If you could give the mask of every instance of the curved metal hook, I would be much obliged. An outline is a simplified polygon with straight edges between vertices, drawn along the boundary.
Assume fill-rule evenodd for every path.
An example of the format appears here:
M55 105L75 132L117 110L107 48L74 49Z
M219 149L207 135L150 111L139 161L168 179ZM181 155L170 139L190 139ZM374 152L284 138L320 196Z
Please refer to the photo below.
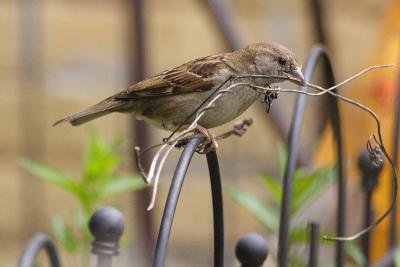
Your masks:
M163 214L158 237L155 254L152 267L164 267L169 239L175 212L183 182L191 160L198 146L202 142L202 138L192 138L187 144L181 155L174 174L166 202ZM211 185L214 223L214 267L223 267L224 259L224 236L223 213L222 191L220 177L218 161L217 156L215 152L209 152L207 156Z
M306 104L306 95L301 94L297 96L288 139L288 145L289 153L283 181L283 192L281 210L279 235L278 256L279 266L284 267L288 266L290 214L292 197L294 172L296 167L299 149L301 128ZM336 140L336 145L338 164L338 200L337 235L340 236L344 235L345 197L345 191L342 144L340 125L340 120L338 106L336 98L330 98L331 110L330 118L334 129ZM324 76L325 80L329 86L334 86L334 77L328 54L324 47L317 45L311 51L303 70L306 81L311 79L316 69L318 61L323 58ZM344 247L342 242L338 242L336 254L337 258L337 266L341 266L344 262ZM305 87L300 87L303 91Z
M59 267L61 266L56 248L53 242L48 235L43 233L39 233L34 236L29 242L26 246L18 262L17 267L32 267L39 252L43 249L45 250L49 260L51 267Z

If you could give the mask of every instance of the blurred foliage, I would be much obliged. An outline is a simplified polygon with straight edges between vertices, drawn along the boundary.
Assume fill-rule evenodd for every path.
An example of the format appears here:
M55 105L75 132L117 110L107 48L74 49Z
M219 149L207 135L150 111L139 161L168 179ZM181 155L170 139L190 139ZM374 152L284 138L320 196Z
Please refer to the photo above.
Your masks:
M279 228L280 208L282 196L282 180L270 174L263 173L260 177L262 182L270 197L269 202L261 198L235 187L228 185L224 187L226 193L238 204L247 210L266 228L269 233L279 235ZM293 188L291 207L291 220L296 222L296 217L300 214L302 209L306 208L311 202L316 201L322 192L335 181L337 171L335 167L326 167L313 170L302 168L296 169L294 173ZM305 257L296 252L299 246L307 246L309 238L309 230L307 226L301 225L291 224L289 234L290 256L290 266L307 266L303 258ZM363 266L364 257L358 246L352 242L347 242L345 247L348 257L358 266ZM288 154L286 146L282 143L278 143L278 156L280 171L280 177L283 177L287 162ZM320 266L328 267L334 265L331 263L321 263ZM325 232L320 234L332 236L332 233ZM355 266L350 263L345 266ZM323 244L335 244L331 242Z
M76 199L80 206L72 209L74 223L67 223L60 215L54 215L51 222L53 233L58 242L62 245L65 250L71 253L76 252L80 252L86 259L89 255L88 247L91 240L91 236L88 227L88 222L98 203L112 196L134 190L139 190L146 186L142 179L139 176L131 174L117 174L117 169L121 163L121 159L117 151L122 142L123 138L118 138L109 142L102 142L94 130L90 130L87 137L87 143L83 160L83 169L80 175L76 177L42 163L37 162L30 159L24 158L20 160L20 165L35 176L68 192ZM87 259L82 261L87 264Z
M394 263L395 267L400 267L400 247L398 246L397 246L394 253Z

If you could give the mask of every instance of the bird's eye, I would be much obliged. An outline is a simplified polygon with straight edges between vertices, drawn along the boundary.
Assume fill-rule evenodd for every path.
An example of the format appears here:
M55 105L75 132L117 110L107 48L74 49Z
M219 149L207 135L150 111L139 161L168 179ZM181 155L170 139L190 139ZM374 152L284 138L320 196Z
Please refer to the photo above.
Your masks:
M282 57L279 57L278 59L278 63L283 66L286 64L286 59Z

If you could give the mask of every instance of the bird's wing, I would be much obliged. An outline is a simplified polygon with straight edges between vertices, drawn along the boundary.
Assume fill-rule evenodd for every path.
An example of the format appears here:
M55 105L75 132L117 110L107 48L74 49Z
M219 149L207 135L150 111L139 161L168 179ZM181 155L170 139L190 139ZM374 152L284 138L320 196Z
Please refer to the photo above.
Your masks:
M133 85L127 90L121 92L114 96L117 99L132 99L150 97L168 96L174 94L192 93L193 92L206 91L212 88L213 84L212 75L221 68L224 66L223 55L214 55L216 56L211 56L200 58L184 64L178 67L165 71L157 75Z

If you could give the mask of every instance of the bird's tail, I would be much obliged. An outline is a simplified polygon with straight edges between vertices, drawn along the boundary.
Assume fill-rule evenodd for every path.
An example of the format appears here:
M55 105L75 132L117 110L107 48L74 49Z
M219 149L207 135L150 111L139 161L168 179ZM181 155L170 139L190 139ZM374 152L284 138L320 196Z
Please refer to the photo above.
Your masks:
M68 122L72 123L70 125L76 126L87 122L115 111L119 111L124 109L124 107L128 104L126 101L113 99L114 98L108 98L80 112L74 113L55 122L52 126L55 126L61 123Z

